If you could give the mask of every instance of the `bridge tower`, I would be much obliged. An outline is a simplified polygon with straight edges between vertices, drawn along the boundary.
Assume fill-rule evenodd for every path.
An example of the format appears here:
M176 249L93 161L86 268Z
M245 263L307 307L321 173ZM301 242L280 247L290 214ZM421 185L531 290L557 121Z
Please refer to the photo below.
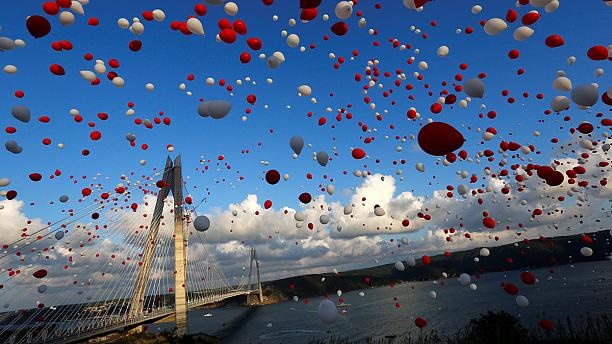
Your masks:
M253 265L254 261L256 266L257 288L259 303L263 303L263 295L260 278L260 268L256 253L255 247L251 248L251 253L249 273L248 278L248 287L249 293L247 296L247 302L250 295L252 285L251 280Z
M158 193L152 218L150 230L142 256L142 264L135 282L134 291L130 304L129 317L134 318L142 314L144 305L146 287L157 242L158 233L166 197L172 192L174 203L174 236L175 286L173 290L175 303L175 320L177 328L177 334L184 335L188 333L187 303L186 268L186 250L187 240L184 236L183 229L183 200L182 191L183 183L181 171L181 157L179 156L173 161L168 156L162 178L165 183L165 187L161 188Z

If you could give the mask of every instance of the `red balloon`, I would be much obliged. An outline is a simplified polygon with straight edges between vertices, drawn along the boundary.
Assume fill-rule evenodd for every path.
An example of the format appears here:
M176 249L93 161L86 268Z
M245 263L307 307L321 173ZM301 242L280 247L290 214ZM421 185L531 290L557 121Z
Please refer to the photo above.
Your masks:
M38 269L40 270L35 271L32 275L36 278L40 279L46 277L47 275L47 270L43 269Z
M280 173L276 170L272 169L268 171L267 170L265 177L266 181L270 184L272 185L277 184L280 180Z
M331 30L333 33L339 36L343 36L344 35L348 32L348 25L344 22L338 22L333 25L332 24Z
M565 43L563 39L560 35L554 34L549 36L545 39L545 45L551 48L553 48L561 46Z
M427 321L425 319L418 317L415 320L415 325L421 329L425 327L427 325Z
M592 47L587 51L587 55L590 59L595 60L604 60L608 59L608 48L602 45L597 45Z
M65 75L65 71L63 67L61 65L57 64L52 64L50 67L50 71L55 75L56 75L60 76Z
M267 209L271 208L272 204L273 203L269 200L266 200L264 203L264 208Z
M512 283L506 283L504 286L504 291L510 295L517 295L519 291L517 286Z
M523 25L531 25L535 23L540 17L540 14L536 11L534 10L527 13L522 17L522 21Z
M429 256L425 255L423 255L421 259L422 262L425 266L430 264L431 260L431 258Z
M49 21L45 18L41 16L37 15L31 15L26 21L26 26L28 31L33 37L37 39L46 36L51 30L51 25Z
M462 134L450 125L442 122L432 122L422 127L418 135L418 143L422 150L431 155L438 156L442 156L454 151L462 146L464 142L464 138Z
M554 325L552 321L547 319L543 319L539 321L538 324L541 328L547 331L551 331L554 329Z
M592 124L587 122L583 122L585 123L581 123L577 128L578 131L583 134L588 134L592 132L594 128Z
M256 101L256 96L252 94L249 94L247 97L247 102L251 104L252 105L254 105Z
M354 149L353 149L351 154L354 159L361 159L365 157L366 156L366 152L360 148L356 148Z
M9 200L15 199L17 196L17 192L14 190L10 190L6 193L5 197Z
M235 31L231 29L223 29L219 34L220 37L223 42L230 44L236 41L237 36Z
M247 41L247 45L253 50L260 50L262 47L262 41L258 38L248 38Z
M319 6L321 4L322 0L300 0L300 7L301 9L308 8L315 8Z
M491 229L495 228L496 224L494 219L489 217L485 217L483 220L483 224L486 228L490 228Z
M29 175L29 179L35 182L37 182L41 180L42 179L42 175L39 173L32 173Z
M223 30L226 29L232 29L232 24L228 19L224 18L223 18L218 21L218 25L219 29Z
M59 13L59 7L56 2L48 1L43 4L43 8L42 6L44 12L49 15L55 15Z
M142 47L142 42L139 40L131 40L128 46L130 50L135 52L139 51Z
M298 198L302 203L307 204L311 202L312 198L312 197L309 193L305 192L301 194L300 195Z
M100 139L102 135L101 132L97 131L94 131L90 133L90 139L96 141Z
M86 197L87 196L91 195L92 191L91 189L87 188L83 188L82 191L82 195Z
M56 0L56 2L60 7L65 8L70 8L71 6L72 1L70 0Z
M441 104L436 102L431 105L430 110L433 114L437 114L441 112L442 110L443 109Z
M251 61L251 55L247 52L242 52L240 56L240 59L241 63L245 64Z
M521 273L520 278L523 283L530 285L534 284L536 281L535 275L533 273L525 271Z
M506 21L510 23L514 22L518 18L518 14L515 10L511 9L509 9L506 14Z
M207 12L207 7L203 4L196 4L194 9L196 13L200 16L204 16Z
M318 9L316 8L311 8L309 9L302 9L300 15L300 19L303 20L308 21L312 20L316 18L318 14Z
M239 19L235 21L234 22L232 26L234 31L239 34L241 35L245 35L247 32L247 28L246 23L242 20Z

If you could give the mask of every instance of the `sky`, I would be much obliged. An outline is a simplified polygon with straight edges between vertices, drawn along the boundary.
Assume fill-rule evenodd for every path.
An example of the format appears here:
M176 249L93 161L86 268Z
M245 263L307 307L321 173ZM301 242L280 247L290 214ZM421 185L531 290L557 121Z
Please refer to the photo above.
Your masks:
M206 237L230 275L239 275L248 259L248 246L256 245L267 278L369 265L396 259L396 255L432 253L517 241L516 231L534 237L609 229L611 187L601 182L610 178L609 153L601 147L609 141L610 107L601 97L612 85L606 67L611 59L594 60L586 54L593 47L611 44L606 30L611 8L604 1L563 2L551 13L534 3L522 6L510 1L430 1L419 12L405 7L402 1L358 1L347 19L348 33L339 37L329 28L340 19L333 13L338 2L323 1L314 20L302 23L298 1L274 1L270 6L258 1L236 1L238 15L230 16L223 7L196 1L90 1L70 25L60 25L59 15L44 14L41 1L14 2L0 12L0 37L23 40L26 46L0 52L0 67L15 65L17 72L0 74L0 133L3 143L14 139L24 150L19 154L1 151L0 177L11 180L0 192L18 191L15 200L0 200L0 244L9 245L18 240L25 226L27 234L65 217L68 209L82 210L103 192L112 192L118 184L130 182L130 196L120 207L134 202L145 208L146 197L137 185L157 193L155 171L162 168L167 155L181 155L187 191L199 213L208 215L212 223ZM451 124L466 138L460 149L466 150L469 158L445 165L443 156L428 155L414 139L429 120ZM549 186L533 172L520 189L509 166L520 164L517 173L527 177L526 164L550 165L556 159L555 169L562 172L580 165L588 171L575 179L590 182L587 188L570 184L567 175L561 185ZM568 92L553 88L553 80L563 72L574 87L598 83L597 102L583 109ZM248 31L231 44L216 41L221 18L244 20ZM99 85L93 86L80 75L80 71L92 71L98 58L126 82L118 88L102 73ZM231 112L221 120L198 116L200 100L224 100L231 103ZM521 43L512 37L524 14L533 10L540 12L531 37ZM35 40L25 26L27 16L42 15L51 22L51 33ZM453 86L483 75L484 96L459 105L468 95ZM511 8L519 18L496 36L485 33L481 24L492 18L505 18ZM185 35L170 28L171 21L184 21L195 15L203 25L205 35ZM140 36L118 26L118 18L139 18L145 29ZM436 114L430 110L445 90L457 96L457 102ZM501 141L535 146L535 152L499 152ZM557 95L571 98L569 110L547 113ZM32 119L24 124L11 115L13 106L28 106ZM266 182L263 175L272 168L290 177L273 186ZM297 134L307 143L298 158L293 158L289 140ZM164 10L163 22L144 20L144 11ZM276 52L282 52L285 62L271 69L266 60ZM170 125L154 124L150 130L136 121L170 118ZM323 167L313 159L314 152L326 151L332 159ZM551 49L544 41L553 34L562 36L564 44ZM585 120L595 127L591 134L570 131ZM72 42L72 50L54 51L50 44L63 40ZM300 36L299 46L290 48L282 31ZM253 51L245 40L255 37L264 42L261 50ZM495 218L496 228L484 228L482 211ZM350 151L358 146L368 154L363 160L354 159ZM366 70L375 66L381 71L376 81L369 79ZM193 10L198 2L206 5L208 13L199 17ZM127 48L131 40L140 40L143 48L136 53ZM306 206L297 197L307 191L315 200ZM65 68L63 77L50 73L52 63ZM312 88L312 96L298 95L301 84ZM485 129L493 127L498 134L484 141ZM346 204L353 204L353 218L342 213ZM15 268L15 259L8 259L0 269ZM296 225L295 212L305 213L305 221ZM240 63L243 51L253 56L249 63ZM420 115L413 121L406 116L411 107ZM459 184L469 188L466 198L458 194ZM85 186L95 190L88 198L80 194ZM491 161L477 153L487 150L494 153ZM383 216L374 215L375 204L386 210ZM125 134L135 134L135 147L131 147ZM441 45L449 48L448 56L437 55ZM98 141L89 138L94 129L103 135ZM336 191L331 195L321 190L331 183ZM31 181L31 173L41 173L42 181ZM79 124L74 119L73 108L84 118ZM585 149L585 140L597 142L593 149ZM355 177L355 171L368 171L369 177ZM520 52L516 60L507 56L512 49ZM330 219L328 226L318 220L325 213ZM87 25L90 17L100 20L97 26ZM458 232L450 236L442 231L452 227ZM121 66L111 69L110 60L115 58ZM505 169L510 172L507 178L495 176ZM41 115L50 117L48 124L38 121ZM417 213L430 214L431 221L420 218ZM254 105L247 102L249 94L257 97ZM63 194L71 200L65 204L58 201ZM273 202L270 209L262 208L265 200ZM424 173L416 169L417 162L425 165ZM470 192L480 188L484 192L474 197ZM532 216L535 208L544 210L542 215ZM108 120L99 119L98 113L108 113ZM447 197L448 185L454 188L452 197ZM25 97L19 99L14 92L23 90ZM431 139L442 143L448 138L442 136ZM134 114L126 114L132 101ZM50 178L57 169L62 175ZM83 59L90 52L94 60ZM495 110L495 119L486 115Z

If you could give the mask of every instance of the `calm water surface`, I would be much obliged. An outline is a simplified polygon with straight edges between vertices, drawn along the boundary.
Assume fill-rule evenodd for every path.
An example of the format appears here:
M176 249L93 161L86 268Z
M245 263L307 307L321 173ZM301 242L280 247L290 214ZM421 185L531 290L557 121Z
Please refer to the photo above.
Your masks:
M327 338L332 334L355 339L417 333L414 323L414 317L424 317L428 322L427 329L436 329L443 334L450 334L466 325L470 319L490 310L503 310L520 317L525 325L534 327L538 318L564 319L568 316L578 319L589 312L594 315L605 313L612 314L612 261L604 261L593 263L584 263L568 266L555 267L552 273L547 269L532 270L540 281L534 285L525 285L519 280L520 271L487 274L472 280L479 288L475 291L459 284L455 278L448 278L444 283L424 282L407 283L393 287L383 287L363 290L366 296L360 297L357 291L344 293L345 302L351 304L346 314L339 315L338 321L332 325L325 325L318 320L317 309L323 297L311 298L309 304L291 301L260 307L249 315L247 308L206 309L190 311L190 332L224 336L223 343L307 343L317 337ZM526 296L531 304L523 309L515 303L515 296L507 295L499 284L504 281L511 282L518 286L520 295ZM436 299L431 298L428 293L433 290L438 294ZM168 324L161 324L157 329L168 328ZM394 297L401 306L396 307ZM211 312L210 318L203 316ZM338 301L334 294L332 300Z

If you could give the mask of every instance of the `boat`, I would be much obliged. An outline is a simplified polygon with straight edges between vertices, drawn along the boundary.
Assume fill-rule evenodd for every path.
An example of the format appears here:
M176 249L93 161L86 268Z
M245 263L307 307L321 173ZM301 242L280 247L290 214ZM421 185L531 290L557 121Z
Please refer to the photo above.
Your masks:
M209 313L205 314L204 313L204 317L210 317L214 315L210 313Z

